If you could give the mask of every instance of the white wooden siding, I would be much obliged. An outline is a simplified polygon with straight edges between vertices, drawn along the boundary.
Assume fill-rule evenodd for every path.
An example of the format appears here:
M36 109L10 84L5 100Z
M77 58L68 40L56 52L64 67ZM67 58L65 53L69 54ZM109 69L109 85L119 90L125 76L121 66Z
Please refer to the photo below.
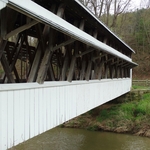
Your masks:
M75 81L71 83L66 81L58 82L45 82L42 86L36 83L14 84L1 84L0 87L0 150L5 150L11 147L29 139L33 137L57 126L68 120L88 111L93 108L98 106L119 96L129 91L131 87L131 79L128 78L124 79L107 79L99 81L97 80L86 82L88 81Z

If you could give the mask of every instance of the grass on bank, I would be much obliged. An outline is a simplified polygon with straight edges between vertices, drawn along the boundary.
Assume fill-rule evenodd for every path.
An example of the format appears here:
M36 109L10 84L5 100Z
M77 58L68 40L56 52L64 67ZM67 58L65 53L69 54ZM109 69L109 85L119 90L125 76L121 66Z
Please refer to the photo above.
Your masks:
M142 85L144 86L140 85L134 85L133 84L132 89L135 90L148 89L150 89L149 86L146 86Z
M118 104L111 107L107 109L102 109L99 114L96 118L98 122L106 124L109 126L115 127L123 125L125 125L129 124L130 125L136 122L137 123L139 122L148 120L150 117L150 93L148 93L143 95L142 100L138 101L134 101Z

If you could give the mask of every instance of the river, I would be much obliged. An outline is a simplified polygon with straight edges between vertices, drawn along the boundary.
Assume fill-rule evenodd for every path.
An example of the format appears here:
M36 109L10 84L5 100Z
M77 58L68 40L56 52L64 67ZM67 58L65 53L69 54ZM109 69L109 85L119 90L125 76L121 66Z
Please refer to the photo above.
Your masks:
M150 138L142 137L135 136L126 134L118 134L107 132L99 132L89 131L81 129L58 128L51 129L53 130L48 131L43 134L32 139L11 149L12 150L150 150Z

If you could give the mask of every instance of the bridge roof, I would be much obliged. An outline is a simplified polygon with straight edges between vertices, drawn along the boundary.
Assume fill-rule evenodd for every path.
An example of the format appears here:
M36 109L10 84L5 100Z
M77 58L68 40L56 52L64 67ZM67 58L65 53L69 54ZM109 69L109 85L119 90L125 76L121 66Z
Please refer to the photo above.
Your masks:
M1 1L6 3L8 7L10 7L34 19L45 24L47 24L51 26L57 30L63 33L68 35L73 38L82 42L88 45L97 49L98 50L103 51L120 58L132 64L132 67L136 66L137 64L131 61L133 60L120 52L111 47L96 39L90 35L76 27L66 21L54 14L50 11L30 0L1 0ZM101 25L102 29L103 30L104 30L111 36L112 36L121 42L122 44L133 52L133 50L121 40L113 33L103 24L85 7L77 0L72 1L74 2L84 9L89 14Z

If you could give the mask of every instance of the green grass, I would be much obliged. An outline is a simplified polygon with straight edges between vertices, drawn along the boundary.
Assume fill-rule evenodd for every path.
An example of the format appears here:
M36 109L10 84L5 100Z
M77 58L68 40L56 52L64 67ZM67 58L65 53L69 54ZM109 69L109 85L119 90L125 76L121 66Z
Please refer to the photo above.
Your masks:
M146 86L134 85L133 84L132 89L148 89L150 87Z
M113 120L118 121L118 122L123 120L126 121L135 121L144 119L145 117L148 118L150 117L150 93L146 93L148 94L144 94L142 100L138 101L133 101L120 104L119 104L108 109L104 109L100 111L99 116L98 114L97 119L100 123L101 122L108 120Z

